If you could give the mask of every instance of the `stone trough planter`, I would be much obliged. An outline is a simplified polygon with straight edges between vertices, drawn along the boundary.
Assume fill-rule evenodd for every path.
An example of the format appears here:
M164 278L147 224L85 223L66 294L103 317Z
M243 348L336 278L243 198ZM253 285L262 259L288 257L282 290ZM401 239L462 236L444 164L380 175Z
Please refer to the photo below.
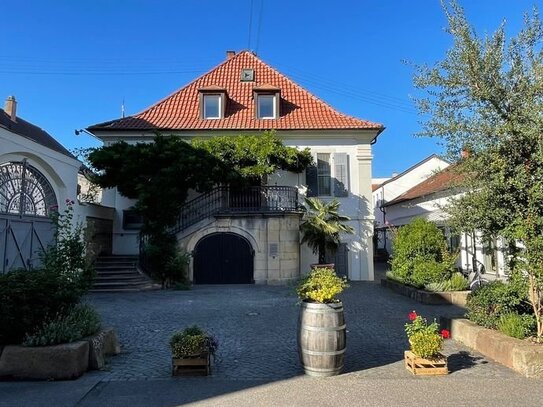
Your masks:
M461 291L439 292L432 292L405 285L395 281L387 279L381 279L381 286L386 287L397 293L408 297L420 303L431 305L454 305L465 308L468 294L472 291Z
M88 370L103 368L105 356L118 354L120 349L115 331L110 327L93 336L73 343L40 347L27 347L19 345L9 345L4 347L0 356L0 378L9 379L48 380L66 380L78 378Z
M535 378L543 378L543 345L533 344L523 340L513 338L494 330L481 327L466 319L458 319L440 318L441 325L451 331L451 337L482 354L512 369L526 377Z

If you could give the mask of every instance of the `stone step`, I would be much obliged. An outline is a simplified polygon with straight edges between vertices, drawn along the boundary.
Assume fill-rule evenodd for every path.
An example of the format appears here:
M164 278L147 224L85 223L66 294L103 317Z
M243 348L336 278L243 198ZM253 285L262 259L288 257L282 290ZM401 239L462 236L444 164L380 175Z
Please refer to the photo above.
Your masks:
M136 263L128 264L123 264L125 263L121 264L95 264L94 267L95 270L132 270L136 268Z
M118 275L120 276L125 275L140 274L136 269L116 270L118 269L104 270L96 270L95 268L96 275L101 276L109 276Z
M100 267L98 268L105 267L134 267L139 263L137 262L126 262L122 261L124 262L95 262L94 265L96 267Z
M97 276L94 281L95 283L106 282L121 282L125 281L128 282L137 281L141 281L148 282L148 279L144 276L143 276L138 273L136 273L132 275L118 276Z
M100 289L108 289L131 288L140 288L149 284L153 284L148 280L144 280L142 281L132 281L110 282L95 282L92 287L93 290Z
M137 288L129 287L131 288L110 288L90 289L89 292L94 293L105 293L128 292L137 292L161 289L160 285L152 283L147 284Z

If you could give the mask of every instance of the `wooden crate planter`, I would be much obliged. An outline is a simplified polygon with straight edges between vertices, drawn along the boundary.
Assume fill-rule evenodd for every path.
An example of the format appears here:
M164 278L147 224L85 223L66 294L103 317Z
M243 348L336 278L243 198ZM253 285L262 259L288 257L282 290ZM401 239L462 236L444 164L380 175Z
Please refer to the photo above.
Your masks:
M205 376L209 375L211 371L210 364L210 354L206 353L200 355L196 357L184 358L172 358L172 376Z
M447 358L440 354L438 358L432 359L427 359L416 356L412 351L408 350L404 352L405 362L405 368L415 375L447 375L448 373Z

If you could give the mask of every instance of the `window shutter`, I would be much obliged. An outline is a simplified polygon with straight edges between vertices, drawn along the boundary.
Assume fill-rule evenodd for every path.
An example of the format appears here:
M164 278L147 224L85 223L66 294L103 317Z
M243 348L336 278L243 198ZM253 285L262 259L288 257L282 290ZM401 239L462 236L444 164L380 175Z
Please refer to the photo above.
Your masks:
M307 195L309 197L314 197L318 196L318 178L317 167L312 165L313 166L308 166L306 169L306 175Z
M345 153L336 153L334 156L334 168L335 172L334 185L334 196L339 197L347 197L349 192L349 168L348 155Z

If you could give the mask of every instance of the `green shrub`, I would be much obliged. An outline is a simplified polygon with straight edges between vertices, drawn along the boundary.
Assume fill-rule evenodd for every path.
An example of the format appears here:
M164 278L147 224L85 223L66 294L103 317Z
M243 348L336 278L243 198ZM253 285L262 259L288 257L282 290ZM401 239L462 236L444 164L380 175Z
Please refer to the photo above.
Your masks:
M391 263L392 272L397 278L406 283L419 287L449 279L452 273L456 257L448 252L446 240L443 234L434 223L425 220L421 218L416 218L409 224L398 229L393 238L393 257Z
M183 330L183 331L174 333L169 342L173 358L184 358L197 356L203 353L206 349L213 354L216 353L218 346L218 341L212 336L208 334L198 326L194 325Z
M26 333L31 333L45 321L53 317L62 311L78 303L82 293L78 283L73 281L68 277L57 273L45 270L35 270L31 271L21 270L15 270L0 276L0 303L2 307L0 314L0 344L20 344Z
M302 301L306 300L319 303L326 303L339 302L336 298L344 289L348 287L345 277L342 278L337 275L333 269L329 268L323 268L319 267L314 269L304 278L300 282L297 288L297 294Z
M402 278L398 277L395 273L391 271L387 271L386 274L386 278L390 280L395 281L402 283L406 283L405 282Z
M450 279L437 283L430 283L425 286L426 290L434 292L457 291L463 291L468 289L469 285L468 281L462 274L457 272L452 275Z
M431 283L440 282L446 280L450 277L451 272L447 265L434 259L418 258L413 261L413 266L411 275L409 281L411 285L421 288Z
M190 255L186 253L180 253L177 248L177 241L174 235L167 233L157 233L149 237L144 249L148 267L148 271L153 279L160 282L163 288L171 288L177 285L189 285L187 271Z
M472 321L482 326L495 329L501 315L510 313L525 314L530 314L532 311L524 293L519 292L517 286L505 283L501 281L494 281L469 294L466 305L467 311L467 317Z
M66 312L57 314L55 318L45 323L33 333L25 337L22 345L31 347L40 346L47 346L73 342L94 334L99 331L101 323L99 316L93 308L87 305L79 304L70 309Z
M535 333L535 328L536 324L534 315L521 315L514 313L508 313L500 316L497 322L497 329L503 333L509 336L520 339L524 339L529 336Z

